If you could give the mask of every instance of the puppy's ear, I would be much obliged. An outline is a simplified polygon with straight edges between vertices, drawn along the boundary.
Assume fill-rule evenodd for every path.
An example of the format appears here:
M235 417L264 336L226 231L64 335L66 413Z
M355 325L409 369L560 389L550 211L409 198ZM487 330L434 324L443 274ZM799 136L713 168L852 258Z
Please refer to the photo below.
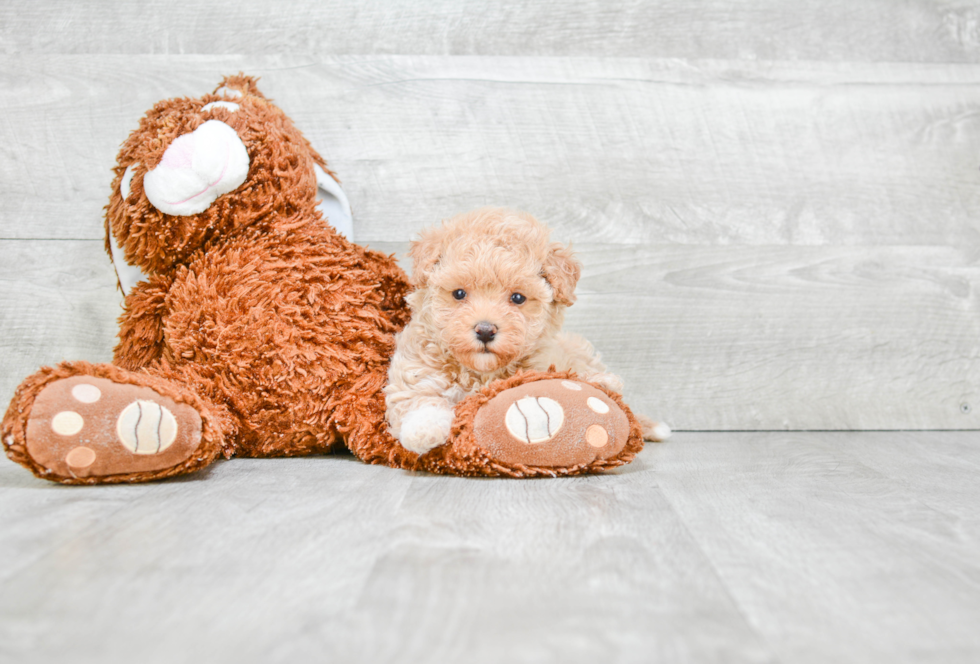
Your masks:
M442 226L423 230L418 239L413 241L410 248L409 255L413 262L411 281L416 288L421 288L426 285L434 269L438 264L441 254L445 230Z
M575 302L576 298L574 292L575 287L581 275L581 266L575 258L571 248L559 243L553 243L550 248L548 256L543 264L542 275L551 286L554 292L554 300L559 304L570 306Z

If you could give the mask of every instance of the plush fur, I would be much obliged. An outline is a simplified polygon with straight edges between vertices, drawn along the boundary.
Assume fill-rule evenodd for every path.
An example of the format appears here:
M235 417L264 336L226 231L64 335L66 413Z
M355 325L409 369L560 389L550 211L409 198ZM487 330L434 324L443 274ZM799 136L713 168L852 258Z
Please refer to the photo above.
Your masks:
M510 377L522 371L566 370L617 393L622 393L622 379L607 372L593 346L582 337L561 331L566 308L575 302L574 290L582 269L568 246L550 240L550 229L527 213L499 208L485 208L457 216L440 226L426 230L412 246L414 292L407 299L413 315L407 327L399 334L386 388L387 418L393 434L408 449L422 454L448 440L455 407L460 401L494 381ZM659 440L666 430L645 418L645 438Z
M532 333L518 333L504 307L488 302L485 315L500 314L501 354L486 358L460 347L456 374L470 396L440 423L453 429L448 443L422 456L400 444L388 430L384 389L397 334L409 320L409 281L392 257L355 245L334 231L317 210L314 164L333 174L285 114L260 93L253 78L240 75L226 78L212 95L163 101L150 110L120 150L106 216L107 251L114 242L147 279L127 293L112 365L69 362L34 373L19 386L0 427L0 435L9 457L46 479L69 484L139 482L186 473L205 467L220 455L261 457L318 454L346 448L364 462L441 473L526 477L594 472L628 463L642 446L637 422L611 389L597 384L627 419L629 436L590 453L592 461L580 462L585 443L577 440L578 457L556 448L544 462L524 463L519 446L509 462L492 456L476 441L474 420L488 399L520 399L519 388L543 380L574 382L574 373L545 373L549 363L595 377L599 372L580 341L557 341L562 308L571 302L578 268L567 251L556 245L541 254L542 230L524 225L529 252L501 273L517 277L533 265L543 270L546 280L514 282L537 300L526 309L539 311ZM248 154L246 179L195 214L160 212L143 186L146 175L164 163L180 167L193 163L189 153L169 150L176 142L212 120L226 123ZM125 432L120 408L141 400L195 414L177 422L190 455L169 467L155 467L142 455L160 453L163 437L158 419L156 451L127 451L125 439L142 446L140 428ZM433 236L416 245L415 308L452 280ZM102 401L72 397L67 388L87 378L107 390ZM491 240L485 234L466 239L460 226L454 246L464 253ZM60 409L85 425L80 432L56 424L51 414ZM562 361L569 348L580 348L581 363ZM518 362L533 349L536 362ZM501 266L487 264L481 275ZM515 375L514 368L538 371Z
M48 376L82 369L93 375L193 393L215 423L217 441L224 456L280 456L320 453L343 447L352 430L371 431L362 421L383 419L383 411L372 415L371 396L380 401L395 332L409 319L404 297L410 285L394 258L356 245L337 234L316 210L314 165L327 166L283 112L259 93L253 78L237 76L223 80L220 90L240 92L162 101L149 111L120 150L106 216L107 250L110 235L148 278L126 296L113 365L65 365ZM164 215L143 195L143 179L177 137L190 133L208 120L220 120L233 128L247 148L251 163L246 181L231 194L220 197L202 213L188 216ZM414 464L415 456L375 435L349 444L365 460L401 465ZM18 392L3 423L10 456L24 462L16 416L26 417L25 401L41 378L30 378ZM133 164L128 198L119 192L123 174ZM235 112L221 107L202 110L208 103L224 100L240 106ZM151 478L124 473L98 481L131 481Z

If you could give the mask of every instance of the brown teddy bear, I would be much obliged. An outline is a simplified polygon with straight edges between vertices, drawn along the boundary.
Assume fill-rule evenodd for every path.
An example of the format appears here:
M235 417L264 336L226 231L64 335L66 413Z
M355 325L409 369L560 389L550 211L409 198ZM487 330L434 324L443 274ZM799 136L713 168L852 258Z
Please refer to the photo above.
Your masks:
M259 92L252 77L228 76L212 95L163 101L150 110L120 149L106 219L107 246L126 297L113 364L68 362L38 371L19 386L2 422L0 434L9 457L42 478L69 484L139 482L192 472L211 464L219 455L261 457L307 455L347 449L364 462L438 473L521 477L567 475L598 471L628 463L642 446L640 425L615 393L566 373L525 373L494 383L458 405L449 442L421 456L403 448L387 431L384 390L395 335L410 319L405 299L410 283L393 258L351 243L324 220L321 209L342 223L349 207L326 164L284 114ZM505 425L517 401L531 397L549 408L527 414L527 431L544 426L546 434L524 440ZM584 406L591 396L607 405L602 415ZM556 406L562 413L560 430L552 425Z

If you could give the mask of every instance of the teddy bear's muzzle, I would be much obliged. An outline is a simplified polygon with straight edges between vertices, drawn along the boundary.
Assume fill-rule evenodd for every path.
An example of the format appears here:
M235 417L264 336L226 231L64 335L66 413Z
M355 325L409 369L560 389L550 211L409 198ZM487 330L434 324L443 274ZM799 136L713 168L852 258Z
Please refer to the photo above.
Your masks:
M143 184L146 197L155 208L167 214L182 216L197 214L207 209L219 196L237 189L246 179L250 163L246 147L233 128L219 120L209 120L190 133L181 136L174 140L166 150L158 166L145 174Z

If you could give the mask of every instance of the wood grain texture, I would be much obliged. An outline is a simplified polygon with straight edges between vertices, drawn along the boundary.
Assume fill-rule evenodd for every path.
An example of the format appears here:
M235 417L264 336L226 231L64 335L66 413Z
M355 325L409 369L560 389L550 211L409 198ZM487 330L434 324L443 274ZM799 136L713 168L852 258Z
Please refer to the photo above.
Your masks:
M111 362L117 327L116 319L121 312L121 295L116 288L115 274L100 241L34 241L0 240L0 380L0 401L5 411L17 385L42 365L51 365L63 360L82 359L98 362Z
M866 662L873 661L968 662L980 656L980 637L975 629L980 609L980 566L977 548L980 526L976 514L979 437L972 433L742 434L684 437L684 444L652 449L660 489L694 536L749 622L772 648L779 662Z
M628 403L681 429L973 428L979 425L977 267L980 221L980 64L645 59L600 57L321 55L39 55L0 56L0 237L27 241L1 244L5 280L2 400L37 366L64 358L107 359L113 343L118 296L98 245L115 150L145 111L160 98L209 91L224 73L244 70L263 77L261 87L285 109L337 170L353 203L358 241L402 245L419 230L455 213L485 204L505 204L530 210L553 227L557 239L574 242L587 266L579 304L570 311L569 327L591 339L626 382ZM100 268L96 282L63 284L64 257ZM92 241L89 258L75 258L76 239ZM82 314L64 311L62 289Z
M779 0L680 2L665 0L552 0L530 3L488 3L477 0L434 0L422 4L414 0L347 0L316 3L288 0L271 5L259 0L241 0L232 4L152 0L129 5L103 0L67 4L49 0L26 4L6 3L0 7L0 44L5 53L126 53L130 54L311 53L320 55L378 53L449 55L533 55L861 61L976 62L980 54L980 11L971 0L921 0L897 5L889 0L823 0L790 4Z
M351 662L539 661L558 655L564 660L581 661L614 651L624 661L641 661L652 654L685 661L767 661L766 648L748 628L682 524L673 518L641 464L632 475L567 482L508 482L429 477L364 465L347 457L220 464L199 477L153 485L86 489L74 495L37 482L5 459L0 462L0 520L9 537L0 544L9 564L0 584L0 646L0 654L14 661L51 661L69 650L93 661L173 662L191 658L217 662L321 660ZM703 620L695 640L686 625Z
M45 56L0 58L3 151L0 155L0 238L98 238L115 151L142 114L160 98L210 91L222 74L241 70L263 76L262 88L284 108L339 173L355 209L357 239L365 241L407 240L414 232L452 214L490 203L525 208L551 223L567 241L617 243L861 245L978 244L980 224L980 65L773 63L578 58L353 56L349 57Z
M576 304L568 310L566 329L586 336L602 354L609 367L625 379L627 402L637 411L661 419L682 430L863 429L959 429L980 427L980 253L975 248L921 247L690 247L670 245L586 245L577 247L584 269ZM6 403L18 383L39 366L63 359L110 360L120 300L110 263L97 241L0 241L0 303L0 402ZM370 243L379 250L404 257L407 243Z
M4 458L0 463L0 659L19 662L236 662L334 661L353 662L650 662L974 662L980 655L980 524L975 511L980 450L975 432L940 433L679 434L672 442L648 447L633 464L603 476L526 482L431 477L360 464L349 457L229 461L190 478L138 486L58 487L36 479Z
M580 286L580 301L569 310L568 325L594 342L611 368L625 377L627 403L680 429L865 429L976 428L980 423L976 407L980 401L980 253L973 247L715 247L640 246L595 248L581 252L586 268Z

